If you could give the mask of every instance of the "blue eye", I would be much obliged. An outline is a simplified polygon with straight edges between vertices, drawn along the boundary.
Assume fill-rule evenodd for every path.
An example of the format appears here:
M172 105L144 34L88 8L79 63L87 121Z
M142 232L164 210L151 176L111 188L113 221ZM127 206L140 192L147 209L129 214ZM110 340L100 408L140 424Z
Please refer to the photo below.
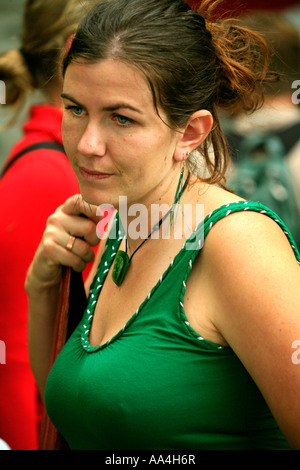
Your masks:
M83 109L77 106L73 106L72 108L73 112L76 116L80 116L83 112Z
M126 124L128 123L128 119L125 117L120 115L116 117L118 118L117 119L120 124Z
M74 115L77 116L81 116L83 112L83 108L82 108L78 106L69 105L71 106L66 106L65 109L67 110L71 110Z
M131 119L121 115L115 114L113 117L113 119L116 119L119 125L120 124L121 126L125 126L130 124L134 121Z

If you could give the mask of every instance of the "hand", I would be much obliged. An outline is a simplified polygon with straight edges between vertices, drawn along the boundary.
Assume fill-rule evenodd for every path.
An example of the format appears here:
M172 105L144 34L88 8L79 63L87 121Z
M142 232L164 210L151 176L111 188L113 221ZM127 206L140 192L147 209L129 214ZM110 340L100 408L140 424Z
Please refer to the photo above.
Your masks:
M45 231L42 239L29 270L30 284L34 286L37 290L58 284L61 280L62 266L68 266L79 272L83 271L88 263L94 259L94 252L91 246L95 246L100 242L96 232L96 227L99 222L99 218L96 214L97 207L86 204L83 200L81 195L76 195L71 197L48 218Z

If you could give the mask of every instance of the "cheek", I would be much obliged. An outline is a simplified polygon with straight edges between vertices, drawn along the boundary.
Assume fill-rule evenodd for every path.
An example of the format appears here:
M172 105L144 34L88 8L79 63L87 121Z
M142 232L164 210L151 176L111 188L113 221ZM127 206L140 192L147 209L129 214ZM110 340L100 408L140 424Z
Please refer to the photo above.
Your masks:
M152 136L150 137L145 133L137 136L136 135L125 137L120 141L120 149L121 153L125 152L130 159L131 163L138 166L142 164L148 164L152 162L152 157L156 154L157 150L154 144Z
M63 141L65 148L68 144L69 136L70 129L70 126L69 126L65 117L63 117L62 124L62 128L61 126L62 131L62 135Z
M71 125L65 117L62 122L62 135L64 147L69 159L73 156L72 155L76 149L77 143L77 138L78 140L77 134L74 128L75 127Z

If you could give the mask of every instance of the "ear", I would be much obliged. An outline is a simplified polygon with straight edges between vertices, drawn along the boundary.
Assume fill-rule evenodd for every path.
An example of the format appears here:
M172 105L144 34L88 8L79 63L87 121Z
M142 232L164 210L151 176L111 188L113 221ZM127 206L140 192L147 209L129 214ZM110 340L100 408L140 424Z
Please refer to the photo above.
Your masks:
M178 135L178 139L174 153L174 159L177 161L181 161L184 159L188 152L191 152L197 148L205 139L209 133L211 129L213 124L213 120L212 116L210 112L206 110L199 110L194 113L189 119L186 125Z

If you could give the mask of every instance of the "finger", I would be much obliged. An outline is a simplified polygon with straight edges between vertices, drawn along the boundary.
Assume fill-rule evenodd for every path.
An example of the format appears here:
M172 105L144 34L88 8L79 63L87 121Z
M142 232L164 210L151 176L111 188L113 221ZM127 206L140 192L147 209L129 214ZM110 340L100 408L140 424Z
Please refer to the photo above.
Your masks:
M97 224L92 220L85 218L81 216L67 216L64 221L64 228L66 232L70 235L76 236L76 237L84 240L92 246L96 246L99 242L99 238L97 234Z
M66 248L68 251L72 251L74 244L76 240L76 237L71 235L69 238L69 240L67 244Z
M96 214L98 206L92 205L84 201L84 200L81 194L76 194L65 201L62 207L63 212L70 215L80 215L92 220L98 223L99 221L99 215Z
M64 212L62 207L60 207L48 218L47 223L47 233L51 234L55 239L57 235L61 237L58 241L61 245L65 247L69 240L66 241L66 237L72 235L83 239L91 245L95 246L99 243L99 239L97 235L96 226L97 228L96 222L80 215L71 215Z
M96 228L94 221L83 219L79 216L75 217L65 215L60 211L58 211L49 217L47 223L47 227L44 233L43 242L47 249L47 254L52 256L53 261L55 257L54 253L57 246L61 247L64 251L73 253L82 258L86 262L92 261L94 257L94 252L91 246L95 246L100 242L95 232ZM89 224L89 229L85 228L87 224Z
M61 241L59 237L55 239L50 236L45 236L42 248L43 257L47 260L48 269L60 266L68 266L79 272L83 271L88 263L94 259L94 252L88 244L82 240L76 239L72 246L72 250L66 248L67 243ZM65 233L65 238L68 238Z
M60 246L57 249L58 253L57 254L59 261L59 265L71 267L73 269L77 272L83 272L86 267L87 263L88 263L93 260L94 256L94 254L92 251L92 256L86 260L83 257L79 256L75 253L73 251L71 252Z
M85 241L77 237L71 235L68 239L67 243L65 246L66 250L78 256L79 257L86 263L92 262L95 256L94 252L90 245Z

